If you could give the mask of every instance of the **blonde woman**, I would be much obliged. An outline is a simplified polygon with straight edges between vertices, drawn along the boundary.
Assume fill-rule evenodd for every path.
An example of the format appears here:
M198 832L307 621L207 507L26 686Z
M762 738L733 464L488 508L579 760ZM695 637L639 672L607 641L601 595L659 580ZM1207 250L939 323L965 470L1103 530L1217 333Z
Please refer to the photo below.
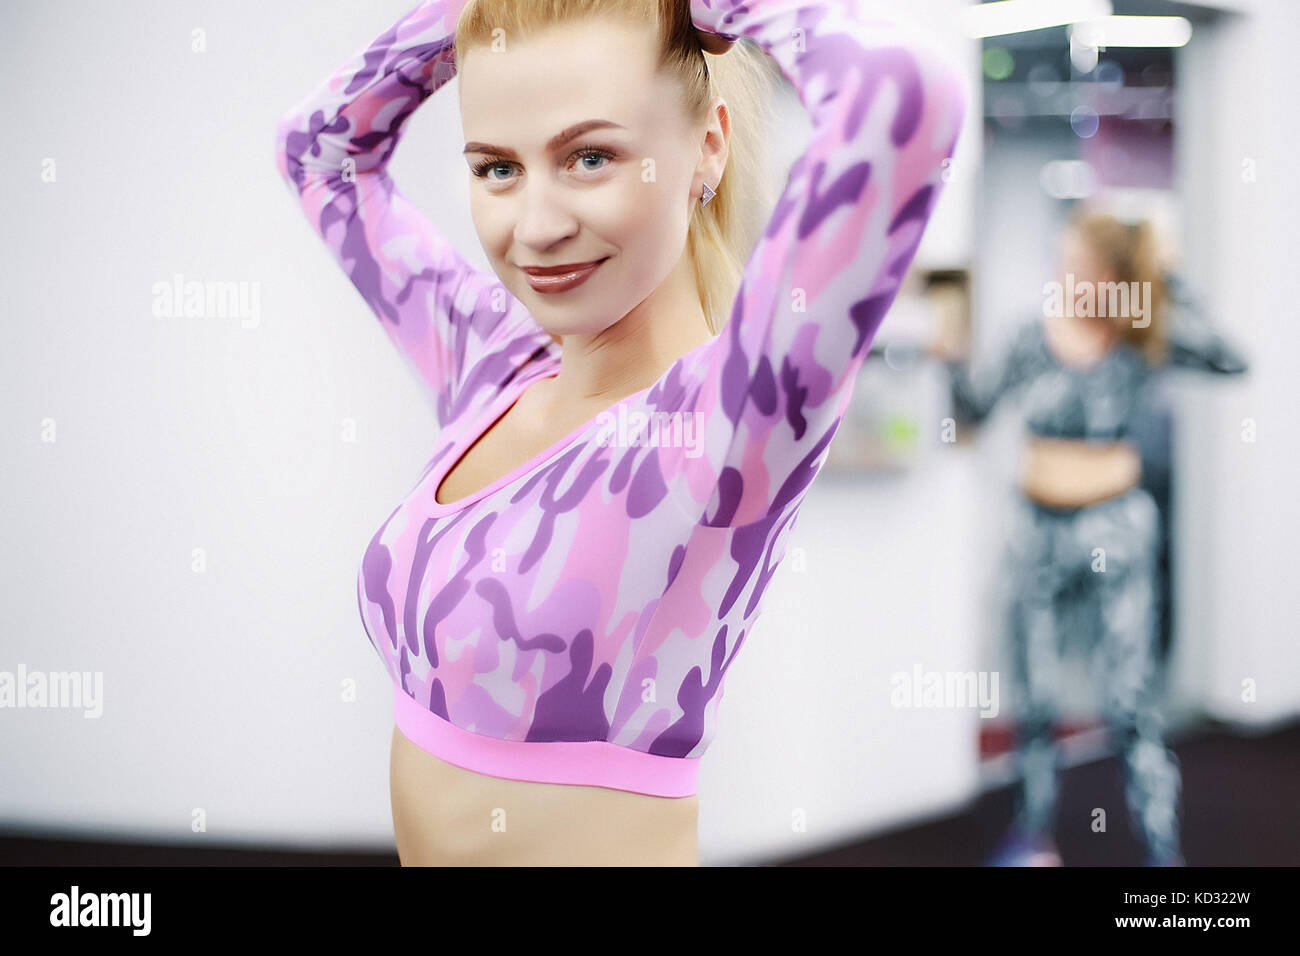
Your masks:
M392 799L398 853L405 864L697 864L697 766L715 733L726 671L753 626L791 525L847 404L857 371L896 292L936 202L964 113L964 95L957 75L921 38L836 0L445 0L421 3L348 61L279 123L278 166L309 220L423 383L442 429L424 471L366 548L356 586L361 619L393 682ZM400 192L386 169L405 120L457 74L471 216L492 271L474 269ZM794 85L814 132L773 209L763 199L760 137L769 61ZM744 225L771 213L757 241Z
M1062 865L1054 837L1057 790L1056 749L1051 739L1059 690L1058 665L1061 628L1056 601L1065 590L1082 583L1102 625L1090 659L1104 712L1122 759L1128 808L1151 865L1182 865L1178 820L1180 773L1177 758L1164 744L1158 701L1157 639L1159 510L1151 494L1140 486L1142 460L1129 432L1149 380L1166 365L1221 374L1245 373L1247 364L1218 333L1173 310L1149 222L1128 223L1080 205L1074 212L1060 240L1059 276L1044 313L1020 324L993 363L971 374L958 336L948 326L930 345L930 353L947 362L956 412L969 423L981 424L1004 397L1016 391L1030 435L1007 557L1013 591L1010 632L1020 729L1016 753L1019 775L1016 822L991 860L994 865ZM1097 549L1103 549L1105 566L1097 568Z

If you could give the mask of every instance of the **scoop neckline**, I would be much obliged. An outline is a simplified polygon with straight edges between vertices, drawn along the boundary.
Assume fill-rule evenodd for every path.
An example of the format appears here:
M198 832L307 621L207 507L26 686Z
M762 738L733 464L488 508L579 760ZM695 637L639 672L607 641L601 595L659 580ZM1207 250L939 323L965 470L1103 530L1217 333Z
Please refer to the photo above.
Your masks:
M478 491L452 502L442 503L437 501L437 491L449 473L463 458L470 447L500 421L531 386L544 379L557 377L561 370L558 364L541 375L517 379L517 388L504 390L476 422L476 426L460 437L438 467L431 482L427 512L430 517L443 516L461 511L520 479L535 472L552 459L573 446L594 425L623 405L641 399L663 382L674 369L688 357L714 345L722 339L719 333L676 359L654 383L613 402L547 448Z

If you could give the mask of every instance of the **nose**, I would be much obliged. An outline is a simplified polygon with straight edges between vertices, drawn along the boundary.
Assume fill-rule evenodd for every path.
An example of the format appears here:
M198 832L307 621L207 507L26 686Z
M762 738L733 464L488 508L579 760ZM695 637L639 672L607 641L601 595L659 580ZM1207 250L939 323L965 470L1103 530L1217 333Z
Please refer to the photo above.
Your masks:
M544 250L577 233L578 224L561 195L561 188L550 182L538 180L523 186L518 208L519 214L514 231L514 237L517 242L532 249Z

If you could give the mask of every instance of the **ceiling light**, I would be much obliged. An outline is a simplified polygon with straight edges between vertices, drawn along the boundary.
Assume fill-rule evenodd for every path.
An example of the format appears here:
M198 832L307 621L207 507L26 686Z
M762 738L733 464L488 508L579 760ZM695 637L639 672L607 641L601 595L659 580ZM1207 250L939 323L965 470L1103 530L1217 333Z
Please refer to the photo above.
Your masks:
M963 10L964 26L968 36L978 38L1017 33L1064 25L1084 21L1092 21L1110 18L1113 11L1111 0L998 0L994 2L973 5Z
M1107 16L1099 19L1076 23L1070 27L1071 43L1098 49L1113 47L1182 47L1190 40L1192 33L1191 23L1186 18L1167 16Z

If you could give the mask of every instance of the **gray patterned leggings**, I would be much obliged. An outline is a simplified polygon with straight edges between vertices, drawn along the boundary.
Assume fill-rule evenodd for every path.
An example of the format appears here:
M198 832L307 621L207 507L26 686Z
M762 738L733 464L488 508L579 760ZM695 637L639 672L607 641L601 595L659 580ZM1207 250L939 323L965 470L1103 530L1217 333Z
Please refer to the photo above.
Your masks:
M1178 811L1181 777L1178 759L1164 744L1157 702L1156 618L1157 598L1156 553L1160 516L1152 495L1139 487L1111 499L1078 509L1055 509L1021 496L1017 502L1009 552L1015 592L1011 607L1012 663L1019 733L1015 757L1021 777L1016 809L1020 825L1034 833L1053 833L1057 798L1056 750L1050 738L1056 714L1061 644L1055 600L1068 585L1083 584L1089 602L1095 602L1101 627L1088 647L1093 683L1099 693L1102 712L1122 758L1126 801L1130 818L1152 857L1180 853Z

